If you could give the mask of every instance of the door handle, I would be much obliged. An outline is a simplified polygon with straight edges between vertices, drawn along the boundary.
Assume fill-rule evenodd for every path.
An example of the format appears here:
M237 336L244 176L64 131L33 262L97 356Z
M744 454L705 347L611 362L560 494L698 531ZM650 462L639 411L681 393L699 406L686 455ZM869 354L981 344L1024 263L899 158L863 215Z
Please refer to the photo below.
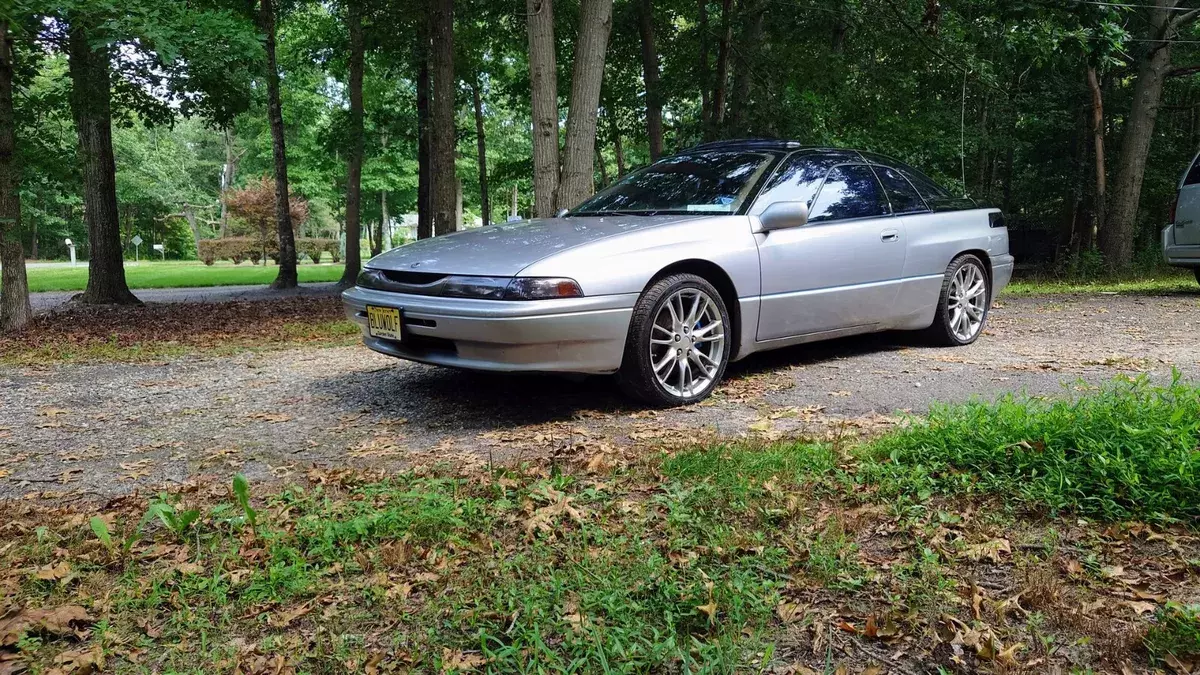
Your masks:
M891 229L882 231L880 237L882 242L891 242L898 241L899 237L899 234L898 230Z

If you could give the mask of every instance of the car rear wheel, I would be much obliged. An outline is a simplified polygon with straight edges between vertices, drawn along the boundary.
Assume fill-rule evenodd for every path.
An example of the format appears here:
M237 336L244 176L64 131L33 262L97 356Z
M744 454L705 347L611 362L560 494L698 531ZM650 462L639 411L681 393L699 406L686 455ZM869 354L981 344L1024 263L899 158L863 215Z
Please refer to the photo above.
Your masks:
M691 404L707 398L723 376L729 359L729 315L720 295L712 285L701 277L690 274L677 274L659 280L643 293L634 309L621 368L618 373L618 381L627 393L651 405L670 406Z
M961 346L973 343L984 330L991 303L991 292L989 280L983 262L973 254L963 254L953 260L946 272L933 325L928 330L928 335L935 344L947 346Z

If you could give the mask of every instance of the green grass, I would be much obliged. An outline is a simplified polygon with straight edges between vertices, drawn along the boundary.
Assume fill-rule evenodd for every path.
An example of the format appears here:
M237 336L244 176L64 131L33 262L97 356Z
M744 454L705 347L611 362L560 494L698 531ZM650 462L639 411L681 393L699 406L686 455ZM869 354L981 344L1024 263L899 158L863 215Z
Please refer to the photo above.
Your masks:
M1183 659L1193 659L1200 656L1200 605L1186 606L1175 603L1170 603L1156 612L1155 623L1148 629L1144 639L1145 647L1154 661L1162 664L1168 655Z
M126 279L131 289L205 287L235 285L266 285L273 281L279 269L275 266L253 265L247 262L236 266L229 263L219 263L209 267L197 261L185 262L143 262L136 264L127 261L125 265ZM55 291L81 291L86 287L88 271L86 262L74 267L34 267L27 270L30 292ZM327 282L339 280L343 270L343 265L325 264L303 264L298 267L299 282Z
M1002 294L1023 295L1072 294L1122 293L1135 294L1161 294L1184 293L1200 294L1200 286L1191 270L1168 269L1123 277L1092 279L1060 279L1052 277L1034 277L1014 279Z
M891 493L909 495L983 493L1004 495L1037 507L1070 511L1104 519L1143 518L1157 520L1186 520L1200 518L1200 389L1177 379L1166 387L1156 387L1143 377L1135 380L1119 379L1095 393L1072 400L1046 400L1008 396L995 403L980 402L934 408L926 419L916 420L909 427L879 439L864 449L860 478L878 484Z
M990 597L973 618L962 594L982 573L980 564L962 556L964 545L1005 536L997 527L1028 531L1032 521L976 511L974 496L1013 497L1018 505L1053 507L1106 518L1181 518L1193 528L1200 504L1196 488L1200 434L1200 390L1177 381L1161 388L1141 380L1120 381L1071 403L1021 399L940 408L925 420L856 449L810 443L716 445L669 453L648 453L610 474L594 475L553 465L462 474L443 466L370 479L337 470L316 473L313 484L263 492L239 482L225 499L203 501L213 490L155 497L149 511L127 498L98 526L93 512L74 518L53 510L41 527L23 520L0 553L0 570L10 570L8 592L33 608L80 601L101 620L88 640L107 650L116 672L232 672L235 664L280 655L300 672L363 672L376 656L391 668L440 673L468 664L489 672L757 672L799 661L832 672L834 655L854 650L814 645L806 629L854 633L870 614L877 629L912 636L914 653L930 654L942 641L922 642L947 611L1003 637L1004 645L1032 644L1017 614L992 624ZM1169 607L1160 612L1144 636L1145 653L1156 659L1196 653L1196 610ZM63 648L62 641L33 635L19 643L34 672L42 672ZM906 509L940 494L967 496L959 517L944 498L934 508ZM34 573L66 559L72 576L49 582ZM1136 540L1113 537L1118 552L1138 557ZM1048 557L1042 568L1057 576L1062 565ZM1080 577L1081 593L1104 581ZM135 663L120 654L154 654ZM1094 622L1101 637L1114 627ZM1080 536L1106 542L1097 530Z

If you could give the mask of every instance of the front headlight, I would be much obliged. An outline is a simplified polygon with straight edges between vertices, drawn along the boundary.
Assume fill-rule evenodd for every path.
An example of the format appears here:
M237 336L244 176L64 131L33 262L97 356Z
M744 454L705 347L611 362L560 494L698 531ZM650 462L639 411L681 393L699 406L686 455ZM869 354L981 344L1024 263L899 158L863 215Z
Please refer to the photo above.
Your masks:
M582 290L576 281L568 278L523 278L519 277L512 279L507 288L504 298L510 300L532 300L579 297L583 296Z
M450 276L443 281L440 291L440 296L500 300L505 298L505 292L512 278L507 277Z

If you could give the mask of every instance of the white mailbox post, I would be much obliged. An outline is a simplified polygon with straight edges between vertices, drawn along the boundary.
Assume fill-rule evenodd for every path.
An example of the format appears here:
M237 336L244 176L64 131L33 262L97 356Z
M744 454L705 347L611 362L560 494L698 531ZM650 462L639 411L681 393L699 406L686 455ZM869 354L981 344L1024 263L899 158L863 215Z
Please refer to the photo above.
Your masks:
M163 260L165 263L165 248L164 244L153 244L153 249L161 254Z
M63 241L69 250L70 260L71 265L74 266L76 265L76 255L75 246L70 238L67 238Z

